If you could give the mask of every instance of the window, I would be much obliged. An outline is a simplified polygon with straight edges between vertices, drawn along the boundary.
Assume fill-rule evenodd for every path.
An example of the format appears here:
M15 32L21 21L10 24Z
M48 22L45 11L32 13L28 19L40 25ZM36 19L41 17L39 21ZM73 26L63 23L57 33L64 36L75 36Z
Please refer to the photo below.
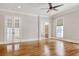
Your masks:
M57 21L56 25L56 37L59 38L63 38L63 27L64 29L63 24L63 18L59 18L55 20Z
M63 38L63 26L56 26L56 37L60 37Z

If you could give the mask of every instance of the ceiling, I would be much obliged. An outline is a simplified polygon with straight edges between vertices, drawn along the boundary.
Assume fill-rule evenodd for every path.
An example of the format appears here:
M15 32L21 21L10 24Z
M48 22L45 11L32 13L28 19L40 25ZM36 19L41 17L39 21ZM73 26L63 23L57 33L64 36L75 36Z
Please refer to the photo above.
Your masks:
M79 6L79 4L77 3L52 3L53 7L55 5L63 4L65 5L57 8L58 10L59 11L54 11L52 10L51 12L47 13L45 12L49 9L41 9L44 8L48 8L48 3L0 3L0 9L9 10L18 12L22 12L27 14L38 15L46 16L50 14L53 15L55 14L63 11L71 8L77 6Z

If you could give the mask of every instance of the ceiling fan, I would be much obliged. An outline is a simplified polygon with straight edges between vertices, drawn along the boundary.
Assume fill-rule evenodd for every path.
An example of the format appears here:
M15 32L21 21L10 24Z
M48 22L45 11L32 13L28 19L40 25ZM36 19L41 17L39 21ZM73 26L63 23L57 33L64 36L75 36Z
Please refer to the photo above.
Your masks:
M45 8L45 9L48 9L47 14L51 10L57 11L57 9L56 8L63 6L63 4L57 5L56 6L53 6L52 3L48 3L49 6L49 8ZM44 9L44 8L43 8Z

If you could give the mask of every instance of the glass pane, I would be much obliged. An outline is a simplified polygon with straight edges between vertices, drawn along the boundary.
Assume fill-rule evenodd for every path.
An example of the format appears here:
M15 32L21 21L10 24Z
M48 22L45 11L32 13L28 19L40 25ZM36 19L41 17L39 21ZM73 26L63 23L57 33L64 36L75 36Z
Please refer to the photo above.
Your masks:
M19 35L20 33L19 32L19 28L15 28L15 39L19 39Z
M12 28L7 28L7 41L12 41Z
M63 26L56 26L56 37L61 37L62 39L63 35Z
M15 19L15 28L19 28L19 19Z
M8 19L7 23L7 27L11 28L12 26L12 20L10 19Z

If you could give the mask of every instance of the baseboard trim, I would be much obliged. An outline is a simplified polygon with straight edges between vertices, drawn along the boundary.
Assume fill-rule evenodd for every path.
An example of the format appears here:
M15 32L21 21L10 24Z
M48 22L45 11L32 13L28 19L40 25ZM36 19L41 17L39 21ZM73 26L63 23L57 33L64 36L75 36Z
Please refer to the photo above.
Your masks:
M79 41L77 40L64 39L62 38L50 37L49 39L53 39L56 40L54 39L58 40L67 41L67 42L78 43L79 45ZM37 39L30 39L26 40L16 41L13 43L25 42L37 41ZM9 44L14 42L0 42L0 44ZM41 38L43 39L47 39L49 38Z
M23 38L23 40L11 42L0 42L0 44L8 44L15 43L26 42L37 41L37 39L31 39L25 40L27 39L24 40Z
M66 39L62 38L50 37L57 40L68 41L66 42L78 43L79 45L79 41L77 40Z

